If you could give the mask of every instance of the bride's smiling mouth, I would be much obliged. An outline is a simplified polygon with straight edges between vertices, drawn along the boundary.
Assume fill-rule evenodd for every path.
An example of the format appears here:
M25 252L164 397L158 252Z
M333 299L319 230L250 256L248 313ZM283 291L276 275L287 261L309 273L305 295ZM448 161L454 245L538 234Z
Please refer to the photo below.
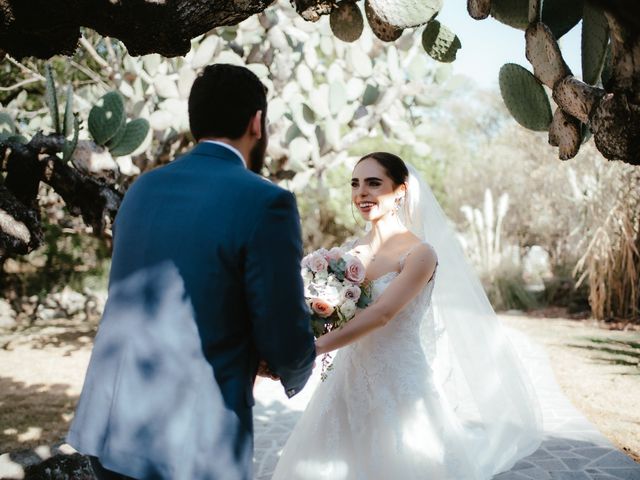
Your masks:
M359 202L357 205L361 212L366 213L370 212L376 205L376 203L368 201L362 201L364 202Z

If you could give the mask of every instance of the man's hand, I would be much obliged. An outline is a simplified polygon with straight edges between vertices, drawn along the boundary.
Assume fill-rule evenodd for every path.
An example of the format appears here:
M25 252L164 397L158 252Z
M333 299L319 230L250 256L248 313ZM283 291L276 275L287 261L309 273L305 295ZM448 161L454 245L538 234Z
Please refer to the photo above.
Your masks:
M259 363L258 368L257 375L263 377L268 378L272 380L279 380L280 378L272 372L267 364L263 359Z

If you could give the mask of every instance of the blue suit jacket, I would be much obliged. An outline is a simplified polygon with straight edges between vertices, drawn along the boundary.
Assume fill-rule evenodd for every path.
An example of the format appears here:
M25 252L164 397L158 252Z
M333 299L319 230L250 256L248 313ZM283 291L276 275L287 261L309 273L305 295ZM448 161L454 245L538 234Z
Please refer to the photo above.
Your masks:
M238 156L222 146L202 142L187 155L141 176L128 190L115 221L113 254L108 299L96 338L85 382L67 441L83 453L99 457L105 468L138 478L203 479L252 479L252 389L259 359L266 360L291 397L303 387L311 372L315 353L300 273L302 250L298 212L293 195L246 169Z

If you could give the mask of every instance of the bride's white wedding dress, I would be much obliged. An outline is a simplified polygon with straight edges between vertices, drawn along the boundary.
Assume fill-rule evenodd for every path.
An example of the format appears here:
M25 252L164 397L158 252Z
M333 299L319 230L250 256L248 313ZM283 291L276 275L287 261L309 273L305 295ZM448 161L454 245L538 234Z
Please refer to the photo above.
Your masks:
M320 384L288 440L273 476L273 480L488 480L497 473L510 469L519 459L537 450L541 440L541 416L536 394L476 275L468 264L455 234L432 192L413 168L409 167L410 173L405 205L400 219L416 236L433 247L440 262L434 275L417 296L390 322L340 350L326 381ZM373 281L373 301L379 297L399 273L391 272Z
M437 387L421 339L421 328L432 331L435 339L435 325L423 324L425 313L430 307L436 273L422 291L389 323L339 351L326 381L320 384L289 439L273 476L273 480L347 480L397 480L423 479L446 480L470 480L478 478L471 455L456 416ZM373 281L372 292L374 301L399 273L391 272Z

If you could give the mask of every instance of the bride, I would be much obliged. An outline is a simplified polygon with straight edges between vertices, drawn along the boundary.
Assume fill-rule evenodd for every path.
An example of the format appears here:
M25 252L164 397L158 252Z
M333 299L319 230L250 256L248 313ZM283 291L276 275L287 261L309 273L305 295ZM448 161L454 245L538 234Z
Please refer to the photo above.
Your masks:
M320 384L287 443L275 471L273 480L400 480L422 479L445 480L483 480L508 469L519 459L535 451L540 444L540 416L534 392L493 311L480 284L464 260L464 256L445 217L429 188L395 154L376 152L363 157L353 169L352 202L371 227L366 236L346 246L365 263L367 277L372 283L373 303L344 326L317 339L317 354L340 349L326 381Z

